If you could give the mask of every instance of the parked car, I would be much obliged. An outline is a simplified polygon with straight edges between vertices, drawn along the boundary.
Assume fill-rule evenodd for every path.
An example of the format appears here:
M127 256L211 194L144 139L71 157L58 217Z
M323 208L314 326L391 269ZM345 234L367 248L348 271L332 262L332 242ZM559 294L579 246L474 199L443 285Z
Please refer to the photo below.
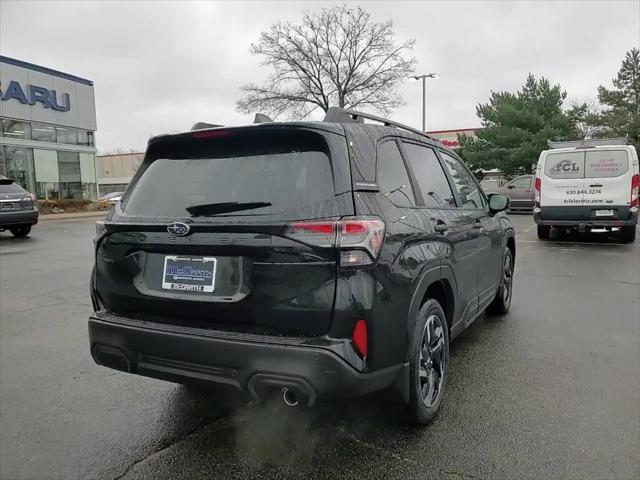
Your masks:
M124 192L112 192L105 195L100 198L101 201L107 201L109 204L114 205L119 202L120 202L122 196Z
M510 309L516 248L514 230L505 213L509 198L499 194L486 196L465 164L440 142L410 128L376 117L342 109L329 109L324 122L265 123L235 128L212 128L151 138L141 167L122 200L95 229L95 260L90 289L94 311L89 320L90 353L98 364L118 370L183 383L211 383L232 386L258 400L281 394L285 405L312 404L328 398L359 395L391 387L397 390L417 424L429 423L440 407L447 382L450 343L487 308L502 315ZM363 117L386 125L360 123Z
M626 145L626 139L617 140L604 139L576 142L571 147L559 148L566 144L556 144L554 149L543 151L538 162L535 183L536 206L534 214L539 239L548 239L552 227L582 231L589 231L593 229L619 229L627 242L635 241L639 207L638 198L639 169L637 152L632 145Z
M495 191L508 196L510 199L510 205L509 210L514 211L532 211L534 207L534 175L522 175L509 182Z
M20 186L12 179L2 176L0 178L0 231L8 230L16 237L23 237L29 234L33 225L37 224L39 213L36 204L35 196Z

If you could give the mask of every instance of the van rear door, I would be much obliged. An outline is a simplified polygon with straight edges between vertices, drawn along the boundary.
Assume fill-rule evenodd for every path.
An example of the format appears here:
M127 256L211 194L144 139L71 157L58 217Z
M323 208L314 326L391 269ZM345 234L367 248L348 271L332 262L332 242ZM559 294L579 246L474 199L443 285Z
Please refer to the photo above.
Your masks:
M584 183L585 151L548 151L541 169L542 180L540 206L545 207L568 206L579 206L584 204Z
M584 195L585 205L610 206L624 206L630 203L630 161L627 150L621 149L593 149L585 152L585 176Z

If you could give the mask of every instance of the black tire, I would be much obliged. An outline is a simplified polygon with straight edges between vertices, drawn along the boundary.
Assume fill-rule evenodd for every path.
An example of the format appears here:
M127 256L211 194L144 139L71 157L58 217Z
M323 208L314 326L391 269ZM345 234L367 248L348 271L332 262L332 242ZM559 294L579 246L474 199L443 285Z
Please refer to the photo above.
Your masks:
M31 225L21 225L10 228L10 232L16 237L18 237L18 238L27 236L30 233L31 229Z
M624 241L630 243L635 241L636 235L636 225L632 225L628 226L625 226L621 228Z
M418 425L427 425L435 418L443 398L448 376L449 352L449 333L445 315L439 303L433 299L428 299L419 310L415 324L410 347L410 399L408 408L411 421Z
M508 313L511 304L513 288L513 280L514 264L513 255L510 248L506 248L503 258L501 280L500 285L494 299L487 309L488 312L502 315Z
M551 228L549 226L539 225L537 227L537 234L539 239L545 240L549 238L550 234L550 230Z

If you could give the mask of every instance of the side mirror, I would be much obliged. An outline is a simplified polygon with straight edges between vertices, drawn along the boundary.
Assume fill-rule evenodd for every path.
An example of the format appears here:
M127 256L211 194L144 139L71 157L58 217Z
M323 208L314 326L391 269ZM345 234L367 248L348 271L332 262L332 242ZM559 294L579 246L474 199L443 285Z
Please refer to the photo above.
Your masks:
M516 187L513 185L508 185L507 189L508 187L508 189L512 189Z
M494 193L488 195L489 204L489 208L492 213L495 213L506 210L509 206L510 202L510 198L506 195Z

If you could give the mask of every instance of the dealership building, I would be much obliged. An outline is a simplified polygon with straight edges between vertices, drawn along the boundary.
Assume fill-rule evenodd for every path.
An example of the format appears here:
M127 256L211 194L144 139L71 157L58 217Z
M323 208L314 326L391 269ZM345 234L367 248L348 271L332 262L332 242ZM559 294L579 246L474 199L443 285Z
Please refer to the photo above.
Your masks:
M84 78L0 55L0 174L11 178L41 199L95 199L97 195L95 138L96 118L93 82Z

